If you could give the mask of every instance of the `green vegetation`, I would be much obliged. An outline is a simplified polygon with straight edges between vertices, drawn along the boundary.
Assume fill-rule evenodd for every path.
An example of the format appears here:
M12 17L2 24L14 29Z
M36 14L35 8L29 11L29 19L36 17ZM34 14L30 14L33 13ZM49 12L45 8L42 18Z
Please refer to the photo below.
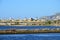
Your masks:
M43 25L43 26L45 25L45 26L60 26L60 20L55 20L54 21L52 20L50 21L50 20L45 21L47 22L41 23L41 25ZM44 25L43 24L44 24Z

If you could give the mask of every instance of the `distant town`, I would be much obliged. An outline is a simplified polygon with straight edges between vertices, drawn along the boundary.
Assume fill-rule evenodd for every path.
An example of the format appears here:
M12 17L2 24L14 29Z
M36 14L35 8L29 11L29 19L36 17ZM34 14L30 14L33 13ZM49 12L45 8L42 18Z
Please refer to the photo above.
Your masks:
M6 19L0 19L0 26L60 26L60 13L57 13L57 14L49 16L45 16L40 18L36 17L38 18L30 18L18 19L12 19L14 18Z
M0 19L0 26L4 27L5 26L11 26L9 27L14 26L44 26L50 27L53 26L51 27L55 26L54 27L58 26L56 27L60 26L60 13L57 13L57 14L49 16L45 16L41 18L30 18L18 19L12 19L14 18L6 19ZM50 28L52 29L48 28L38 29L31 29L33 30L25 29L18 29L12 28L14 29L10 29L0 30L0 34L28 34L41 33L60 33L60 28Z

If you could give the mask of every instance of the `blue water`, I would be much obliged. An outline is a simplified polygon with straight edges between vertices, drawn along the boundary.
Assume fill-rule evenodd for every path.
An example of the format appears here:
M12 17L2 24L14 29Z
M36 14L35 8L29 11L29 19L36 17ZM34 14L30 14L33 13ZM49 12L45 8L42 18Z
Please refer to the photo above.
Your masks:
M60 28L60 26L0 26L0 30L11 29L37 29L48 28L50 29L55 28Z
M0 35L0 40L60 40L60 34L58 33L54 34L56 33L52 34L54 33L47 34L49 33L45 34L12 34L8 35L10 34L6 35Z
M42 33L38 34L3 34L5 35L1 34L0 35L0 40L60 40L60 33ZM34 27L30 26L24 26L18 27L20 26L16 27L18 26L0 26L0 30L7 29L12 29L10 28L14 29L12 28L19 29L36 29L47 28L51 28L49 29L54 28L60 28L60 27L50 26L32 26Z

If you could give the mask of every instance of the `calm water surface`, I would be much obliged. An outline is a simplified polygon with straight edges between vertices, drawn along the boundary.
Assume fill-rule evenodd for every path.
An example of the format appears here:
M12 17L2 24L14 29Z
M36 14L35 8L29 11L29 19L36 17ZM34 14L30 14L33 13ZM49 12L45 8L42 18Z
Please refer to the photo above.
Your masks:
M48 28L50 29L55 28L60 28L60 26L0 26L0 30L11 29L37 29Z
M4 35L0 35L0 40L60 40L60 33L53 33L55 34L51 33L46 33L48 34L12 34Z
M42 34L43 33L39 34L3 34L5 35L1 34L0 36L0 40L60 40L60 33L46 33ZM22 27L21 25L21 27L13 26L14 27L10 26L0 26L0 30L11 29L11 28L14 29L12 28L19 29L36 29L47 28L51 28L49 29L54 28L60 28L60 27L48 26L32 26L34 27L31 26L27 27L29 26L24 27L26 26Z

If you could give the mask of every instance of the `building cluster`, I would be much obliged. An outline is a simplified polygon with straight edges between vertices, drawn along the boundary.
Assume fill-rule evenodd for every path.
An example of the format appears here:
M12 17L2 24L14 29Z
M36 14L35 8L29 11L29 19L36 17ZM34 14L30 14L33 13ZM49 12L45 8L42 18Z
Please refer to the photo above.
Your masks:
M55 26L60 26L60 15L56 14L57 15L47 16L40 18L42 19L35 18L37 19L32 18L26 19L28 18L22 19L15 19L17 20L13 19L7 19L9 20L5 19L7 20L0 19L0 23L1 27L2 25L6 26L4 25L13 26L52 26L50 25Z
M0 25L6 25L13 26L11 25L16 26L38 26L42 24L44 21L45 23L45 20L41 20L30 18L29 19L25 19L21 20L22 19L13 20L15 19L5 20L0 20Z

